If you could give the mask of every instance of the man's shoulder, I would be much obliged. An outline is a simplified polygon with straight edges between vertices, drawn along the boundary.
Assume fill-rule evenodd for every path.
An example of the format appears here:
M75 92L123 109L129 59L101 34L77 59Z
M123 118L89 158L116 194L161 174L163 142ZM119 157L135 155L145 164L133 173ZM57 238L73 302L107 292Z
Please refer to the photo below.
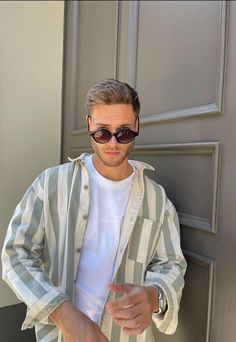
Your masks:
M80 164L75 161L71 161L69 162L68 162L50 167L46 169L43 173L47 176L51 177L60 175L63 176L63 175L67 176L71 173L72 175L76 167L79 168Z
M39 175L34 183L40 183L42 188L44 188L45 182L51 186L54 184L58 183L59 177L60 179L59 183L70 182L72 180L75 169L75 167L78 171L80 168L80 164L76 162L72 161L66 163L53 166L50 167L46 169Z
M155 191L156 198L160 200L161 198L163 202L164 205L165 203L165 209L166 211L170 210L174 206L170 199L169 199L163 186L159 184L149 177L145 175L144 177L146 185L147 196L148 196L148 192L151 193L150 189L151 186L154 191Z
M151 178L146 175L144 175L144 179L146 186L147 187L151 187L158 193L163 196L166 196L165 191L162 185L161 185Z
M35 180L32 185L33 191L43 198L45 196L42 194L46 194L46 197L53 198L57 194L61 193L65 194L71 187L73 182L74 173L79 171L80 167L79 163L75 162L68 162L66 163L50 167L44 170Z

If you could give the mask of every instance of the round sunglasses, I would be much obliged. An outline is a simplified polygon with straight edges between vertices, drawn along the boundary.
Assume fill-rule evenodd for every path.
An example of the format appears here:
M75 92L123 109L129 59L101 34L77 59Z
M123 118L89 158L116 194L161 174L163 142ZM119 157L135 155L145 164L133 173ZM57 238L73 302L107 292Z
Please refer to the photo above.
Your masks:
M123 144L127 144L133 141L135 138L139 133L127 128L122 129L115 133L113 133L108 130L104 128L101 128L94 131L89 131L89 135L94 139L94 141L100 144L104 144L109 142L114 135L118 143Z

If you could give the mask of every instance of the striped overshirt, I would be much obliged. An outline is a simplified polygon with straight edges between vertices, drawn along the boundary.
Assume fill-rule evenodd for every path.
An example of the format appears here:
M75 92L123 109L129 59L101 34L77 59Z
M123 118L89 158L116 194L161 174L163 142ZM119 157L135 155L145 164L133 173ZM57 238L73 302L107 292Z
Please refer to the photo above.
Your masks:
M37 342L63 342L62 333L48 317L63 301L68 300L74 302L76 276L90 207L90 189L89 178L84 154L68 163L47 169L31 185L16 208L8 228L2 253L3 277L16 294L27 306L27 314L21 329L35 327ZM135 168L134 180L122 225L119 244L114 269L114 283L132 283L147 286L155 284L161 287L167 298L168 308L164 315L153 314L152 324L140 335L129 337L114 323L112 317L104 310L100 323L101 328L110 342L154 342L157 330L167 334L174 334L177 326L179 305L184 284L184 275L186 268L186 263L180 247L180 235L178 218L174 206L167 197L163 188L142 173L145 168L154 170L147 164L136 161L129 161ZM110 291L107 300L114 299L117 295Z

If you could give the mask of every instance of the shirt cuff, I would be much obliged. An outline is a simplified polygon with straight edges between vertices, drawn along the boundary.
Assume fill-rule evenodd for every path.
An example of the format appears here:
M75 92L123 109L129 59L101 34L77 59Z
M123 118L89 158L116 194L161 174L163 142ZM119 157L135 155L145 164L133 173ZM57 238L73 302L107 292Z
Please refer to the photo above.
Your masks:
M49 318L50 314L60 305L65 301L69 300L69 298L65 292L60 288L56 287L46 294L36 303L31 308L27 307L27 314L25 320L22 325L22 330L34 327L36 323L53 324L53 323Z

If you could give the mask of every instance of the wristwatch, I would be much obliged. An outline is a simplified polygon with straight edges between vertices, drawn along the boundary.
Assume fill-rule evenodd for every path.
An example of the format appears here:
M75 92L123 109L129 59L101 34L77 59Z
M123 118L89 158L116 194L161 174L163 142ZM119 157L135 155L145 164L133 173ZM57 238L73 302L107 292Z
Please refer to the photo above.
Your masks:
M167 307L167 302L166 297L163 291L159 286L155 285L154 287L156 288L158 296L158 308L159 308L157 312L154 313L160 314L166 311Z

